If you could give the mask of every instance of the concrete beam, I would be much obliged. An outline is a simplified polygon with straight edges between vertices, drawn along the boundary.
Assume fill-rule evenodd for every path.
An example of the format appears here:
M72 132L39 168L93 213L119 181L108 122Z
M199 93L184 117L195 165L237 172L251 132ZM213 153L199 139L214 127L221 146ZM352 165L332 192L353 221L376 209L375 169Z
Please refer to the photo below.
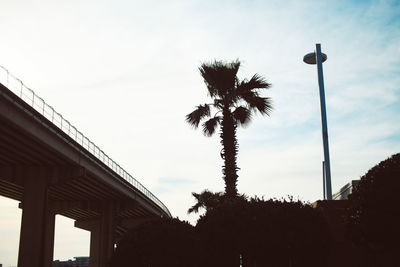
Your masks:
M25 179L30 178L35 178L37 172L42 172L45 168L47 178L50 184L61 184L72 179L77 179L83 177L85 177L86 173L84 168L79 166L41 166L23 165L17 164L15 165L4 165L0 166L0 179L7 181L14 184L20 185L24 185Z
M96 219L92 220L76 221L74 223L74 227L84 230L88 231L92 231L98 226L99 222L100 219Z
M102 208L97 202L91 201L70 201L64 200L66 201L52 201L49 205L49 209L53 212L57 214L61 214L68 211L79 208L77 209L88 211L92 211L101 214L102 212Z
M159 219L159 217L144 217L140 218L129 218L120 220L119 223L120 226L126 229L133 229L137 227L146 222L154 220Z

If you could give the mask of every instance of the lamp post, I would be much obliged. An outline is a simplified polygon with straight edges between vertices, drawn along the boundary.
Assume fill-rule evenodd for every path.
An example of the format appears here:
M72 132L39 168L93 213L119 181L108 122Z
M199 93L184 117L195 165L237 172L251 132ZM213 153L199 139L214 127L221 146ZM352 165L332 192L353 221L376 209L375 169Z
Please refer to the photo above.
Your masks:
M316 52L306 54L303 59L304 62L308 64L317 65L318 75L318 79L320 98L322 129L323 144L324 152L323 173L324 199L332 200L331 176L330 163L329 153L328 134L326 112L325 96L324 87L323 74L322 63L327 60L327 55L321 52L321 45L316 43Z

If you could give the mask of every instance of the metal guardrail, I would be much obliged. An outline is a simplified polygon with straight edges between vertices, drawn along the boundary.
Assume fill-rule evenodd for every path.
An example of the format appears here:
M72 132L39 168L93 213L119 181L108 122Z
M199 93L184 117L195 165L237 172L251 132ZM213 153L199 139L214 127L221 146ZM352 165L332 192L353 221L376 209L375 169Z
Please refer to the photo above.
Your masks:
M51 106L46 103L43 99L35 94L33 90L24 85L22 81L14 76L4 67L0 66L0 82L16 95L55 125L71 138L84 148L91 154L111 169L118 175L128 182L154 202L170 216L171 215L167 207L162 202L126 171L106 154L102 150L83 134Z

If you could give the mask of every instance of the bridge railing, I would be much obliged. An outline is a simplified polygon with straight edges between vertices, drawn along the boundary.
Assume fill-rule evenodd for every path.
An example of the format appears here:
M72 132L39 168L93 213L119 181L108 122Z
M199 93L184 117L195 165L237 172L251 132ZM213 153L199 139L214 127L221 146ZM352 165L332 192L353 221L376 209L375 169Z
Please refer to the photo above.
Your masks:
M51 106L46 103L42 98L35 94L33 90L24 85L22 81L14 76L4 67L0 66L0 82L19 97L50 121L70 137L103 163L128 182L163 209L167 214L171 215L167 207L153 194L118 164L113 160L88 138L82 133Z

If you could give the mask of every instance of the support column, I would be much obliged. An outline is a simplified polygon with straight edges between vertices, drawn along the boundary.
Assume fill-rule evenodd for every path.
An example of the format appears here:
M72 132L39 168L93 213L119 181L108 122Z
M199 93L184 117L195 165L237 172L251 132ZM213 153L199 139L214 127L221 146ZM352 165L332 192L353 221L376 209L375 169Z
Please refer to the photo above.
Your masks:
M49 210L48 206L47 186L48 186L46 174L41 171L31 175L25 179L24 186L24 192L22 204L22 217L20 235L20 239L18 259L18 267L51 267L53 262L54 240L55 214Z
M89 267L98 267L100 266L99 262L100 262L99 256L101 248L100 244L100 221L99 221L94 224L90 230L91 233L90 238L90 254Z
M100 219L90 230L91 231L90 252L90 260L89 267L105 267L109 266L109 263L114 250L114 244L115 236L114 238L115 222L115 205L112 203L104 203L103 208L102 215Z

